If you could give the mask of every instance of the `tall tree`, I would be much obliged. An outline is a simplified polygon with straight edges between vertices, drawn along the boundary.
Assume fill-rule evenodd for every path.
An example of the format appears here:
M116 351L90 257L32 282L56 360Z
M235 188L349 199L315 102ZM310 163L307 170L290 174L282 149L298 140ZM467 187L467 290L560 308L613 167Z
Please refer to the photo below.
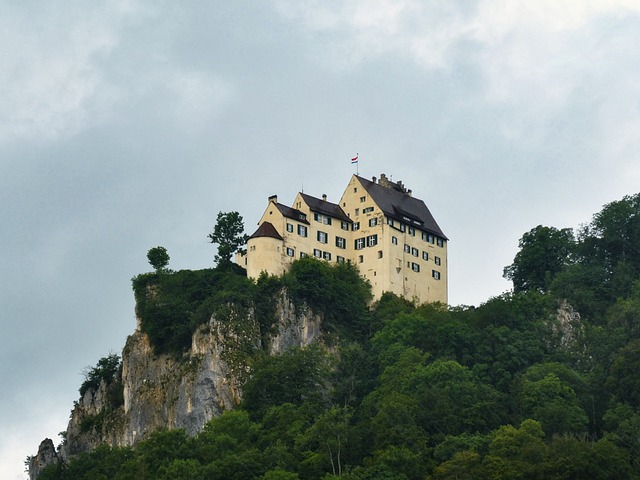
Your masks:
M244 234L244 225L242 216L237 211L231 212L219 212L213 232L208 235L208 237L212 243L218 244L218 253L215 257L215 260L219 266L225 267L231 264L231 258L234 253L238 252L243 254L247 251L243 248L246 243L248 236Z
M546 292L553 277L562 270L564 266L568 264L575 243L572 229L567 228L559 230L553 227L546 227L539 225L523 235L519 242L519 251L516 255L512 264L504 268L503 276L513 282L515 292L534 290Z

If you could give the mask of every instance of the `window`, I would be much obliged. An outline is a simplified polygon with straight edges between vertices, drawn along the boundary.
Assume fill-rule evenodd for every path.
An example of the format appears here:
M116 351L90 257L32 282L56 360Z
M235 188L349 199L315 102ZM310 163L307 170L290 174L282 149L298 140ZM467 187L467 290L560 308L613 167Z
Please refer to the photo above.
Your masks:
M321 223L328 225L332 225L332 220L329 216L314 212L314 220Z
M346 247L346 239L341 237L336 236L335 243L336 247L343 249L347 248Z
M306 221L306 215L307 214L301 213L300 212L298 216L301 221ZM298 208L300 208L299 206Z
M328 237L327 233L320 231L318 231L317 234L317 240L321 243L328 243Z
M444 247L444 239L438 237L437 239L437 243L438 247Z
M406 253L410 253L411 251L411 247L407 244L405 244L404 247L404 252Z
M383 252L384 251L380 250L378 252L378 257L379 259L383 258Z
M308 256L305 252L300 252L300 258L304 258Z
M428 261L429 257L428 259L428 252L424 251L423 250L422 255L423 260Z
M318 258L322 258L322 251L318 249L314 249L313 253L314 257Z
M356 250L363 249L365 246L365 238L360 238L355 240L355 248Z
M343 263L345 262L345 258L341 256L337 256L336 259L337 263Z
M373 227L377 225L378 223L377 218L371 218L369 221L369 227Z
M427 241L427 234L426 232L422 232L421 237L422 235L422 240Z
M408 230L409 235L414 236L415 236L415 228L410 226L409 225Z
M359 255L358 259L359 263L363 263L363 255Z
M360 202L363 203L366 201L366 196L362 196L361 198L360 196Z
M352 225L352 230L355 231L356 231L360 229L360 222L354 222Z
M355 215L358 216L360 211L359 207L358 209L357 207L355 210Z
M349 222L343 221L341 221L341 229L344 230L348 231L349 229Z
M294 257L295 255L294 249L292 248L287 247L286 250L286 255L290 257Z
M286 224L286 231L293 234L294 228L293 224L287 223Z
M368 207L363 209L363 214L369 213L374 211L374 207Z
M331 259L331 253L326 251L324 251L323 254L323 259L330 261Z
M411 269L415 272L420 272L420 265L416 263L411 263Z
M419 252L417 248L412 248L411 251L412 255L417 257L419 254Z
M437 256L435 256L434 259L435 264L437 265L441 265L441 258Z
M371 247L377 245L378 241L378 235L376 234L374 235L368 235L366 239L367 247Z
M393 245L397 245L398 244L398 240L397 237L393 236L392 236L391 240Z
M406 230L406 225L402 223L399 223L399 229L401 232L405 232Z
M427 234L427 242L431 243L433 244L435 240L434 236L431 234Z
M297 231L299 235L303 237L307 237L307 227L303 225L298 225Z
M355 192L353 193L357 193L357 187L354 187L353 191Z
M440 280L441 276L440 277L440 272L435 270L432 270L432 277L437 280Z
M387 223L388 225L393 227L394 225L394 220L391 218L387 218Z

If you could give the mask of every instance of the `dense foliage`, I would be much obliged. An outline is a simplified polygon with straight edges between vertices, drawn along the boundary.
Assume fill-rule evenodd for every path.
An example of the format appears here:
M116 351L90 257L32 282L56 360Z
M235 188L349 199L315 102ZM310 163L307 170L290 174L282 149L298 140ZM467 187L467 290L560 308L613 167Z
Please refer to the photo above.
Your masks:
M137 314L141 320L141 327L149 336L156 353L171 353L179 356L191 346L191 338L196 329L214 315L223 321L230 313L229 309L232 304L237 314L253 307L262 334L267 335L272 327L276 296L279 291L286 287L291 297L300 308L311 307L314 311L324 314L326 331L348 337L355 336L361 338L369 332L369 317L367 303L371 297L369 285L360 278L356 267L348 263L333 265L311 258L304 258L294 263L290 272L281 277L262 275L256 283L248 279L245 271L236 265L202 270L160 271L139 275L133 279L133 288L136 296Z
M387 293L368 311L362 307L367 287L346 266L344 271L316 262L300 262L283 278L263 277L257 284L270 293L286 285L296 298L326 313L335 342L328 348L295 349L275 357L257 352L251 364L252 374L245 385L243 405L209 422L201 433L192 439L179 430L154 433L134 449L103 447L75 459L67 466L51 466L40 479L250 479L275 480L348 479L412 480L477 479L640 479L640 201L638 195L607 205L575 238L566 231L538 227L525 237L514 263L520 285L515 292L493 298L478 307L417 306ZM245 282L240 280L228 298L243 300ZM225 284L212 285L202 280L209 297ZM197 311L199 306L185 293L184 302ZM267 302L255 308L268 313ZM246 293L260 287L247 284ZM155 277L154 288L164 291ZM255 303L260 296L246 295ZM555 252L554 258L538 258Z
M97 363L95 367L86 367L84 374L84 380L79 390L80 395L83 396L88 389L96 390L99 388L101 382L111 383L116 378L118 373L122 366L120 356L116 354L109 354L109 355L100 359Z

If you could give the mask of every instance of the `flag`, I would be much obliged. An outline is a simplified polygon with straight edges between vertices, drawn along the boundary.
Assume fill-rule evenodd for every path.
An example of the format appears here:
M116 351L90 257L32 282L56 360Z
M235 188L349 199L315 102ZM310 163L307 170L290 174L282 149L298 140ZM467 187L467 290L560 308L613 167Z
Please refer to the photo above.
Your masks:
M351 159L351 164L357 164L358 162L358 154L356 154L356 156Z

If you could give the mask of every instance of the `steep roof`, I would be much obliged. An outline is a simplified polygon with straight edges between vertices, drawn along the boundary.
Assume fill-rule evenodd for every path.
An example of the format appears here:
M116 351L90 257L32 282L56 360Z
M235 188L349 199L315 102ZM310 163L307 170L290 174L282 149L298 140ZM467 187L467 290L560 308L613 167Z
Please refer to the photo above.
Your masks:
M325 200L316 198L306 194L300 193L301 196L310 209L312 211L327 215L334 218L351 223L353 222L345 213L339 205Z
M279 203L275 203L276 208L281 212L284 217L289 218L308 225L310 223L306 219L306 215L302 212L298 210Z
M249 238L249 239L261 237L269 237L274 238L279 240L283 240L283 238L277 231L273 225L270 222L264 221L258 228Z
M432 233L448 240L438 225L428 208L424 202L405 193L404 189L399 186L391 185L391 188L378 184L359 176L356 176L367 192L382 211L389 217L412 224L421 229Z

